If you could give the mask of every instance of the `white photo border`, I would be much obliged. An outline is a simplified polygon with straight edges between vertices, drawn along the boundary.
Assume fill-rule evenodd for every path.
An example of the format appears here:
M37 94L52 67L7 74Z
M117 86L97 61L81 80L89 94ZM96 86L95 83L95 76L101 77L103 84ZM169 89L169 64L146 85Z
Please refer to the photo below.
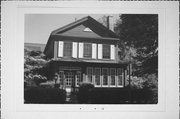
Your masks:
M80 1L68 2L59 1L29 2L17 2L17 1L10 4L7 2L3 2L2 9L7 9L7 11L2 11L2 18L4 14L4 22L7 20L3 27L6 28L2 33L10 33L8 37L7 35L2 36L2 48L7 48L4 53L2 49L2 56L5 56L2 63L9 63L6 66L2 64L3 71L2 72L2 79L6 81L2 81L2 88L7 88L3 90L6 94L2 104L7 106L8 110L10 106L14 106L9 111L16 112L48 112L46 113L55 112L109 112L109 114L114 112L118 112L122 114L121 116L127 116L128 113L137 113L138 117L140 112L141 113L149 115L152 113L160 114L163 118L163 114L174 106L173 110L177 113L177 108L174 103L177 103L178 95L176 83L178 84L177 78L178 72L172 70L172 66L178 65L178 61L171 61L173 56L175 59L177 53L171 54L178 49L173 50L171 48L175 47L175 49L179 43L176 41L179 38L173 34L177 33L177 21L175 21L179 18L175 16L178 12L178 6L178 2L164 2L160 1L152 2L124 2L91 2L84 2ZM158 47L159 51L158 62L158 104L118 104L114 105L104 104L103 105L85 104L24 104L24 62L24 24L25 14L88 14L93 14L158 14L158 26L159 30L158 35ZM174 40L170 41L169 37L173 37L175 40ZM173 30L174 27L175 33L169 30L169 28ZM6 24L10 24L10 27L5 27ZM169 104L170 101L173 101L171 107ZM12 75L10 75L6 72L11 72ZM177 13L174 15L172 13L172 11ZM168 25L170 22L173 26ZM169 19L169 17L177 19ZM127 117L135 117L129 115ZM152 115L147 118L154 117ZM8 21L7 18L11 18ZM169 64L170 61L173 64ZM11 56L8 55L10 52ZM175 67L174 69L179 69ZM170 96L173 95L173 98ZM169 80L169 78L173 80ZM7 103L7 101L11 103ZM5 14L6 13L10 15Z

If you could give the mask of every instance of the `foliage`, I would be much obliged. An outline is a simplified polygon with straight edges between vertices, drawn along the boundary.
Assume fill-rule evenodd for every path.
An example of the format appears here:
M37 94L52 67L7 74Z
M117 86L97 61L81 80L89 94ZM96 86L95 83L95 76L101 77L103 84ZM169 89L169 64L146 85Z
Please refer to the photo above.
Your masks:
M66 91L61 89L53 88L48 88L32 87L34 88L30 87L32 88L28 88L24 91L24 95L25 103L43 104L60 104L65 103L66 95Z
M94 85L90 83L81 83L79 86L79 90L77 96L78 102L81 103L88 103L90 96L90 92L94 87Z
M147 75L143 75L142 77L131 76L131 89L134 90L139 90L140 92L143 91L147 91L149 94L149 96L147 100L148 100L148 103L151 103L156 104L158 101L158 76L155 74L145 74ZM127 80L126 83L126 87L130 86L129 85L129 78L127 75L126 80ZM132 91L132 94L133 95L136 95L134 94L133 93ZM136 93L137 94L135 91L134 93Z
M24 51L24 80L27 84L28 85L38 86L41 82L43 82L47 81L47 74L46 70L48 66L48 60L46 60L44 54L40 51L31 51L25 48Z
M134 89L143 89L144 88L144 84L142 83L144 83L144 79L142 77L132 76L131 77L131 88ZM127 88L129 85L129 74L126 78L126 84L125 82Z
M47 88L54 88L55 86L55 81L48 81L40 83L40 87Z
M115 26L115 32L119 35L120 39L119 45L121 52L120 56L121 60L132 61L135 65L135 67L137 72L135 72L136 76L138 74L142 75L148 73L153 73L157 72L157 66L158 50L158 15L156 14L122 14L117 22ZM151 66L154 64L153 68Z
M144 85L144 89L147 89L151 91L151 95L150 99L149 99L151 103L157 103L158 101L158 79L156 74L152 74L150 75L146 75L144 76L144 80L145 80L143 84Z
M129 97L128 88L95 88L91 90L90 93L91 97L90 95L90 102L93 104L116 104L127 103L129 99Z

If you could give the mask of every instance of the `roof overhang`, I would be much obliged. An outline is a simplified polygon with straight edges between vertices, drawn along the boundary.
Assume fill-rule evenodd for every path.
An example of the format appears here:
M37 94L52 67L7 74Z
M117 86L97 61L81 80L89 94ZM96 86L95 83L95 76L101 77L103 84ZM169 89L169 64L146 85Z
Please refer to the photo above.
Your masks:
M57 66L62 66L66 65L75 67L76 66L82 67L86 66L89 67L87 66L95 67L99 66L97 67L110 67L119 68L119 67L128 68L126 67L130 64L127 62L122 62L116 63L118 62L104 61L100 60L102 61L97 61L95 62L94 60L94 62L90 60L89 61L87 60L75 59L67 60L63 59L60 59L56 60L52 60L51 63Z
M49 39L48 40L47 44L45 48L44 53L45 54L48 56L49 52L51 55L52 53L50 53L54 48L53 45L54 45L54 41L69 41L84 42L98 43L102 44L104 43L105 44L118 44L116 43L120 40L118 38L114 38L102 37L95 37L97 38L93 37L81 37L73 36L57 35L50 35ZM51 47L51 51L50 49ZM49 56L51 57L53 56Z

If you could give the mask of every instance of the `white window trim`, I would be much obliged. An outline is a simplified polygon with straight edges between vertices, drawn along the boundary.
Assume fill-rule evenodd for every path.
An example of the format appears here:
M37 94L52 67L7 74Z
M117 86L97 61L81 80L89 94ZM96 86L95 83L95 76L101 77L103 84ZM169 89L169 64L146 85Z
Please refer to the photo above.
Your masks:
M98 44L97 47L98 52L97 55L97 59L103 59L102 56L102 44Z
M101 87L102 86L101 79L101 68L97 67L95 67L94 70L95 72L95 69L100 69L100 85L96 85L95 80L95 74L94 77L94 86L97 87Z
M96 43L92 43L92 59L97 59L97 44Z
M78 45L78 58L83 58L83 54L85 53L83 53L84 47L84 46L83 42L79 42Z
M117 68L117 87L124 87L123 82L124 84L124 72L123 68ZM122 71L122 85L118 85L118 69L121 69Z
M107 68L102 68L102 87L109 87L109 73L108 71L108 75L106 76L108 76L108 80L107 81L108 85L103 85L103 77L104 79L103 73L103 69L107 69L109 71L109 69Z
M110 58L111 60L115 60L115 45L110 45Z
M64 56L63 51L64 53L64 42L62 41L58 41L58 57L63 57Z
M72 49L72 57L77 58L77 57L78 52L77 54L78 49L77 51L78 46L77 48L78 43L76 42L72 42L72 46L73 44Z
M110 72L109 70L110 74L110 76L109 74L110 78L109 83L110 87L116 87L117 85L116 81L117 83L116 76L116 68L110 68ZM115 76L114 74L115 78L115 85L111 85L111 69L115 69Z
M86 70L87 74L86 75L86 81L89 83L93 84L93 67L87 67ZM92 82L89 82L88 77L88 69L92 69Z

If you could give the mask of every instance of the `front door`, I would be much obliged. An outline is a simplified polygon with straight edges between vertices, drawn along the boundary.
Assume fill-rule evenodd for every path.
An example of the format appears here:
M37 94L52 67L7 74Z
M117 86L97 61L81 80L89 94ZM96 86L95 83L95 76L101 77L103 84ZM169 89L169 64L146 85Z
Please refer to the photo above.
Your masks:
M73 85L74 87L74 72L70 71L66 71L68 72L65 72L65 80L66 84L65 88L66 86L66 91L69 92L73 91L72 90Z

